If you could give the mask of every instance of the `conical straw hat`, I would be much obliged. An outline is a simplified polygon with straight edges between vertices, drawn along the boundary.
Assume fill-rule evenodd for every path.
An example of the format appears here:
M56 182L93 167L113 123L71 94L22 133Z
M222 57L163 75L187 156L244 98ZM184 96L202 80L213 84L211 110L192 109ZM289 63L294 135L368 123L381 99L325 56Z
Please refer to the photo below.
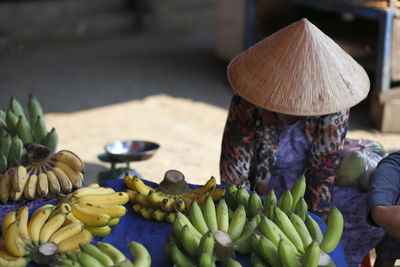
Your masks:
M343 50L331 39L306 19L301 19L268 37L241 53L231 61L228 67L228 78L231 85L238 94L250 102L268 110L280 113L299 116L322 115L333 113L352 107L364 99L368 95L370 84L369 79L364 69L348 54Z

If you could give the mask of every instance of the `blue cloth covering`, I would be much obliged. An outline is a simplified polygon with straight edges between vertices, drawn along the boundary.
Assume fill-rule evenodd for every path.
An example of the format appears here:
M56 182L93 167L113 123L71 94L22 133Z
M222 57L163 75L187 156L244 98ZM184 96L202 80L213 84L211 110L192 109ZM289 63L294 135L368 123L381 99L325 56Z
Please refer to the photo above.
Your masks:
M131 205L126 203L127 214L121 218L120 223L112 228L112 234L102 239L102 241L110 243L119 249L132 260L133 260L128 248L127 243L130 241L135 241L141 243L148 249L152 259L152 266L156 267L157 266L172 266L172 264L164 253L163 248L168 236L172 231L172 225L167 223L159 222L152 220L146 220L144 219L133 211ZM330 254L337 267L346 267L343 249L340 243L337 248ZM107 186L112 188L117 191L125 191L126 189L122 179L117 180L113 180L102 183L102 186ZM237 254L239 262L244 266L250 266L250 257L238 254ZM321 227L322 231L325 232L326 226L324 222L318 217L312 214L310 214L318 223ZM145 183L152 186L156 184L144 180ZM193 185L189 185L194 188L199 186ZM94 243L100 239L96 239L91 243ZM36 266L31 264L28 266Z

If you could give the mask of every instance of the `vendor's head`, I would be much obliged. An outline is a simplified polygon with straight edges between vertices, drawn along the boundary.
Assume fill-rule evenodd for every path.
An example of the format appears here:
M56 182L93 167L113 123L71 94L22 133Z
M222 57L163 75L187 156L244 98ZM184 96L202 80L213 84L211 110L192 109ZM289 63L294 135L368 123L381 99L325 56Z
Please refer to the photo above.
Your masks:
M228 78L231 85L237 93L251 103L271 111L289 115L302 116L325 115L348 109L366 98L370 85L369 79L364 69L348 54L331 39L306 19L301 19L259 42L240 54L231 61L228 68Z

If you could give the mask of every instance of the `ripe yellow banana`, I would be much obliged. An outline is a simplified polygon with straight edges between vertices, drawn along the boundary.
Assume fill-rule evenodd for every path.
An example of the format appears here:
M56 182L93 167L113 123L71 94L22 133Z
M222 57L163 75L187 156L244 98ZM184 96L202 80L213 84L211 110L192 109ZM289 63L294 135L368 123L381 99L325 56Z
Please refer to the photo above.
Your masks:
M170 212L166 215L165 220L169 223L173 223L176 217L176 213L174 212Z
M167 216L167 212L163 211L159 209L154 209L152 214L152 218L158 221L164 221L165 217Z
M215 188L211 193L211 196L215 202L216 201L222 199L224 197L226 189L223 187L217 187L219 188Z
M49 191L49 187L48 180L47 176L45 172L39 172L38 176L37 191L37 195L40 196L47 196L47 195Z
M159 193L155 191L151 190L150 190L147 196L148 201L152 207L153 206L155 208L161 208L161 202L163 201L164 197Z
M116 192L114 193L106 194L90 195L84 196L75 200L77 204L78 203L89 203L108 204L115 204L122 205L126 204L129 200L129 195L125 192Z
M92 183L87 186L88 187L99 187L101 186L97 183Z
M174 209L178 211L182 211L180 212L184 211L186 207L185 206L185 202L181 199L177 199L174 204Z
M29 212L29 208L28 206L24 206L20 208L19 208L17 212L16 219L18 219L20 222L19 231L19 235L24 242L29 245L31 242L31 241L27 226L28 224Z
M58 167L54 167L51 169L53 173L54 173L58 180L61 186L62 191L66 193L68 193L72 191L73 186L69 178L65 172L61 169Z
M62 213L59 213L56 215L51 219L46 222L43 226L40 231L39 240L42 244L43 243L47 242L52 235L54 233L61 228L65 221L66 217L66 215Z
M73 204L72 207L72 214L79 220L89 226L103 226L107 225L111 217L108 214L100 212L96 212L85 208L78 204Z
M93 239L93 235L88 231L84 229L83 231L78 234L68 238L58 243L58 247L60 251L64 252L71 251L75 251L79 249L79 244L82 243L90 243Z
M81 233L84 227L84 223L78 222L74 223L71 223L67 225L64 226L52 234L48 241L48 242L52 242L58 244L64 240L65 240L78 234Z
M344 222L343 217L340 211L336 208L332 208L329 213L327 224L327 229L320 245L321 250L322 250L327 253L331 252L335 249L339 242L341 238L343 232L344 226Z
M144 206L151 206L149 201L147 197L147 196L144 195L138 192L131 190L128 189L127 192L129 199L130 202L133 203L138 203Z
M108 226L112 227L113 226L117 225L120 221L120 218L118 217L114 217L116 218L111 218L108 224Z
M139 212L143 218L144 218L148 220L152 218L153 217L153 213L154 209L147 207L142 207Z
M80 188L72 192L72 197L78 198L90 195L107 194L115 193L114 189L113 189L109 187L91 187L87 186L89 187Z
M190 193L194 193L199 195L205 192L210 192L214 190L216 186L216 181L215 177L212 176L204 185L198 188L197 188L190 190Z
M10 194L11 185L11 181L14 170L13 168L9 169L8 169L5 174L1 176L0 185L0 193L1 201L5 204L8 202Z
M4 238L5 242L4 245L7 251L12 255L16 257L22 257L28 253L25 248L25 244L19 236L19 221L17 220L10 224L5 233Z
M166 197L168 198L164 198L161 203L161 209L165 211L173 211L175 206L175 199L171 197Z
M25 167L21 165L15 168L14 174L12 178L12 184L14 188L17 192L19 192L23 191L25 185L28 177L27 171Z
M134 258L133 266L147 267L150 267L151 265L151 259L150 255L148 251L142 244L132 241L128 243L129 248L131 253Z
M2 226L2 235L4 236L6 232L6 231L10 224L16 221L16 211L14 210L12 210L8 212L3 219Z
M45 174L46 174L48 180L49 188L50 192L57 194L61 192L61 186L54 172L49 169L47 169Z
M81 188L82 186L82 181L80 177L78 172L74 170L68 165L60 161L54 161L53 164L56 167L60 168L67 176L75 188Z
M91 210L95 212L100 212L108 214L109 216L113 218L116 217L121 217L125 215L126 213L126 209L123 205L111 204L100 204L84 203L80 203L79 205L89 210Z
M31 239L33 243L38 243L40 235L40 232L47 219L49 218L51 211L52 213L52 208L43 208L45 209L40 209L34 212L31 217L28 223L28 231Z
M110 235L112 230L110 226L106 225L104 226L99 227L85 226L85 230L86 229L94 235L94 236L99 237L105 237L109 235Z
M24 196L26 200L32 200L35 198L36 194L38 180L38 176L36 175L36 171L34 171L30 174L29 179L24 189Z
M85 173L85 169L84 164L80 158L74 153L68 150L61 150L52 156L52 158L59 162L65 163L66 164L71 167L74 171L79 171L77 172Z
M21 197L23 194L23 192L17 192L14 187L11 186L10 191L10 201L17 202L18 202L18 201Z
M155 188L152 188L152 187L145 184L139 177L133 176L129 174L126 174L124 177L124 181L128 188L129 188L135 191L139 192L144 195L147 196L150 190L155 191Z

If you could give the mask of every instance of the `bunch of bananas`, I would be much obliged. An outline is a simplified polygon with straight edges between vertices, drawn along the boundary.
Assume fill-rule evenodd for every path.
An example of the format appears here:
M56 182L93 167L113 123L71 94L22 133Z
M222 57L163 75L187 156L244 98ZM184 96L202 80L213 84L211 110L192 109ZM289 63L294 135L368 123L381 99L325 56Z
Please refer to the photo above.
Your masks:
M238 262L234 261L235 251L241 252L249 247L252 234L253 234L262 218L259 214L248 222L244 206L240 205L235 211L230 212L224 198L216 205L213 200L209 195L201 206L195 201L190 205L187 216L179 211L173 224L173 232L172 236L165 245L164 249L167 256L178 266L215 266L215 262L219 261L223 264L235 265L240 266Z
M84 228L97 237L104 237L109 235L112 231L111 227L119 223L121 217L126 214L126 209L123 205L127 203L129 199L127 192L116 192L111 188L101 187L97 184L92 184L87 187L81 188L74 191L65 198L60 200L58 206L57 204L51 216L55 216L58 214L64 214L66 218L66 223L75 223L84 224Z
M28 101L28 113L27 111L28 119L25 115L24 109L20 102L13 98L11 98L8 110L6 111L0 109L0 128L1 132L0 137L0 173L4 172L9 168L17 165L18 161L26 152L23 146L27 143L37 143L48 147L51 153L55 153L58 142L58 135L53 127L49 132L43 118L43 111L40 102L30 94Z
M191 202L195 200L199 203L202 203L209 195L215 200L221 199L225 193L225 188L220 187L216 189L216 180L213 176L201 187L193 189L188 189L183 192L173 194L162 191L160 187L155 188L147 185L138 177L126 174L124 178L124 182L129 189L127 191L131 203L133 203L132 209L146 219L154 219L160 221L166 221L170 223L174 222L175 216L177 211L183 212L189 208Z
M26 264L31 259L31 252L40 245L46 243L52 243L56 244L60 252L74 251L79 249L79 243L88 243L93 239L93 235L88 231L84 229L84 224L80 222L72 223L67 223L67 216L61 213L51 216L55 206L50 204L46 204L39 208L29 217L29 208L26 206L20 207L17 211L13 210L6 214L2 223L2 234L3 238L0 249L0 261L11 261L9 264L13 262L21 262ZM26 257L22 260L18 258ZM13 265L4 265L8 267Z
M51 197L60 193L70 193L73 188L78 188L82 187L83 181L84 165L82 161L77 155L70 151L66 150L62 150L54 154L51 154L42 159L35 161L31 161L24 165L20 165L16 167L9 168L4 174L0 174L0 185L1 189L0 194L1 201L5 204L10 202L29 201L36 198Z
M132 262L119 250L111 244L104 242L97 242L96 246L91 244L83 243L80 244L80 252L70 253L66 253L64 257L57 258L54 267L86 266L95 267L108 267L112 266L129 267L151 267L151 258L147 249L142 244L132 241L128 243L131 253L135 260Z

